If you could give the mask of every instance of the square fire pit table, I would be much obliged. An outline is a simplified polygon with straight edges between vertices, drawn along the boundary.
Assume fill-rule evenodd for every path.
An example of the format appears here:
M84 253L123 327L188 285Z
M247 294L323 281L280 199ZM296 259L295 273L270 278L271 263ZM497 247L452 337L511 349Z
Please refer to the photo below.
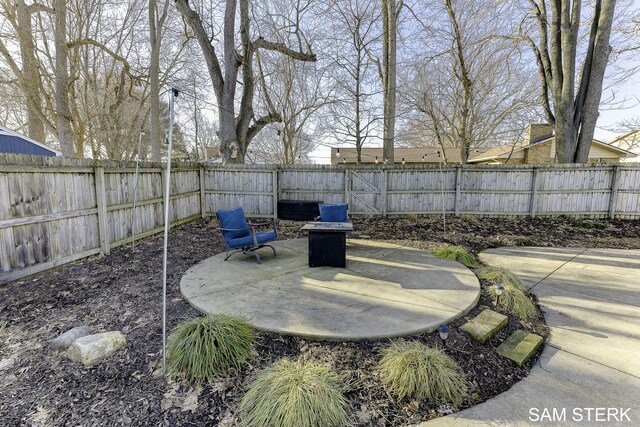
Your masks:
M308 232L309 247L309 267L327 266L344 268L346 265L346 233L354 230L351 222L309 222L301 229Z

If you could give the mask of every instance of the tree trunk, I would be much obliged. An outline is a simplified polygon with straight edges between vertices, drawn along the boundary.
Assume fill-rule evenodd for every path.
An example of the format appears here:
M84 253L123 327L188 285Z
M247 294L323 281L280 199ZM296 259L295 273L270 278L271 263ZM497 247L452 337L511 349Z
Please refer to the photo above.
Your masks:
M41 118L42 112L42 101L40 95L41 76L39 71L40 67L35 56L35 45L33 40L32 15L30 8L23 0L20 0L15 3L16 8L17 30L20 43L20 51L22 63L22 73L24 78L21 83L24 95L25 93L29 137L41 143L45 143L45 125Z
M580 130L574 162L581 163L587 162L597 120L599 113L598 111L602 93L603 80L611 48L609 43L613 19L615 11L615 0L604 0L602 3L602 8L597 20L597 31L590 44L593 43L593 57L588 77L583 75L583 78L587 80L586 88L586 94L582 108L582 112L580 124Z
M473 82L471 81L469 68L465 57L463 37L451 0L446 0L445 5L453 31L454 36L455 50L454 56L457 63L458 69L455 73L461 84L463 89L460 117L460 122L457 134L461 157L461 164L466 164L468 159L471 143L471 139L469 126L470 116L470 106L472 102L473 92Z
M245 158L240 155L236 132L235 119L235 100L236 82L238 71L238 58L235 45L235 21L237 0L227 0L224 19L223 40L224 74L222 96L219 107L220 136L221 144L220 149L224 163L243 163Z
M555 161L560 163L587 162L598 114L598 110L602 92L602 85L610 50L609 42L616 0L596 0L586 56L583 63L578 90L575 81L581 8L581 0L559 0L550 2L552 18L549 31L546 8L544 0L530 0L536 10L540 36L540 45L538 49L533 48L537 58L543 89L550 91L555 118L556 150ZM546 49L548 41L551 49Z
M396 90L397 66L396 62L397 54L397 35L398 9L395 0L383 0L382 5L383 33L382 41L383 47L383 95L384 99L383 138L383 153L384 161L388 164L394 164L394 159L395 122L396 108Z
M59 146L63 154L68 157L74 157L74 138L71 123L71 114L69 102L68 54L67 41L67 15L66 0L55 0L55 37L56 61L55 77L56 91L57 129ZM80 152L75 153L76 157L83 157L84 153Z
M240 0L240 14L241 56L236 49L235 31L237 0L226 0L223 29L223 62L221 66L214 47L199 15L188 4L186 0L175 0L175 5L193 31L203 52L218 104L220 149L224 163L243 163L250 143L257 133L268 124L282 120L281 115L273 110L263 117L255 118L253 108L254 83L253 74L253 56L256 50L261 48L279 52L294 59L305 61L316 61L316 55L309 53L302 53L291 50L283 44L270 42L261 37L254 41L250 40L250 17L248 0ZM242 67L243 81L243 91L238 115L235 114L235 99L238 73L240 65Z
M161 136L160 121L160 85L159 81L160 77L160 58L161 38L159 35L159 29L157 23L157 0L149 0L149 20L150 42L151 47L149 77L150 124L151 162L161 162L161 147L164 142Z

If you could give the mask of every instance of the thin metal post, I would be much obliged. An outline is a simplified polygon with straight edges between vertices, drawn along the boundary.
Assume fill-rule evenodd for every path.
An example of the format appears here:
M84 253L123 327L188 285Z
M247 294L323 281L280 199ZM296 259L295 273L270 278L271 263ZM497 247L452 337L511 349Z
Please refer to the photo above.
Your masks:
M140 159L140 154L141 140L143 135L145 134L143 130L140 130L139 135L138 148L136 158L136 167L134 183L133 200L133 204L131 213L132 247L132 252L135 252L135 214L136 200L138 184L139 171Z
M446 204L444 194L444 184L442 166L442 162L441 155L440 151L437 151L438 156L439 160L440 180L441 191L442 205L443 227L443 233L446 234Z
M163 266L163 293L162 316L162 340L163 374L166 374L166 299L167 265L168 234L169 228L169 212L170 190L171 163L172 145L172 134L174 115L174 100L178 93L177 89L171 88L170 92L169 111L168 148L165 190L164 207L164 243Z

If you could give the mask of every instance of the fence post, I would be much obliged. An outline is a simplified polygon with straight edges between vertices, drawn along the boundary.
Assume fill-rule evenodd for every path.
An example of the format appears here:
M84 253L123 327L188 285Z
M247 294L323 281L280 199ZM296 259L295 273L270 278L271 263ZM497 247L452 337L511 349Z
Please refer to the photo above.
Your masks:
M94 178L97 207L97 213L98 227L101 250L104 255L109 255L110 251L110 246L108 230L108 221L106 201L106 192L105 185L104 168L99 166L94 166Z
M610 195L609 204L608 215L610 219L615 219L616 209L617 197L620 178L620 165L614 165L612 170L613 176L612 174L612 179Z
M387 216L388 204L387 196L388 184L388 176L386 168L382 168L381 191L380 195L381 199L381 204L380 202L381 208L382 216L385 217Z
M205 218L207 213L206 198L205 172L204 165L200 163L199 167L199 171L200 193L201 215L202 218Z
M532 174L531 195L530 202L530 210L529 208L531 218L535 218L537 202L538 188L538 168L533 167Z
M455 217L460 217L461 195L461 183L462 165L456 165L455 186L454 210Z
M278 165L272 171L272 200L273 206L273 220L276 221L278 217L278 212L279 186Z
M345 204L349 204L350 200L350 183L351 175L350 177L350 172L345 166L344 173L344 202ZM353 212L353 207L350 207L349 211Z

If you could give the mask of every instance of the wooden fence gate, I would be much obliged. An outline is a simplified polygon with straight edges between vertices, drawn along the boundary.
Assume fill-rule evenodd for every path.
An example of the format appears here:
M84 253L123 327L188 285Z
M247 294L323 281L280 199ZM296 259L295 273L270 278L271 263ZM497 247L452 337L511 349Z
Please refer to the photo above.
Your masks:
M350 212L355 214L374 215L384 215L386 204L386 181L385 183L386 175L382 170L378 171L372 170L362 170L356 171L347 169L345 179L345 189L346 201L349 205Z

